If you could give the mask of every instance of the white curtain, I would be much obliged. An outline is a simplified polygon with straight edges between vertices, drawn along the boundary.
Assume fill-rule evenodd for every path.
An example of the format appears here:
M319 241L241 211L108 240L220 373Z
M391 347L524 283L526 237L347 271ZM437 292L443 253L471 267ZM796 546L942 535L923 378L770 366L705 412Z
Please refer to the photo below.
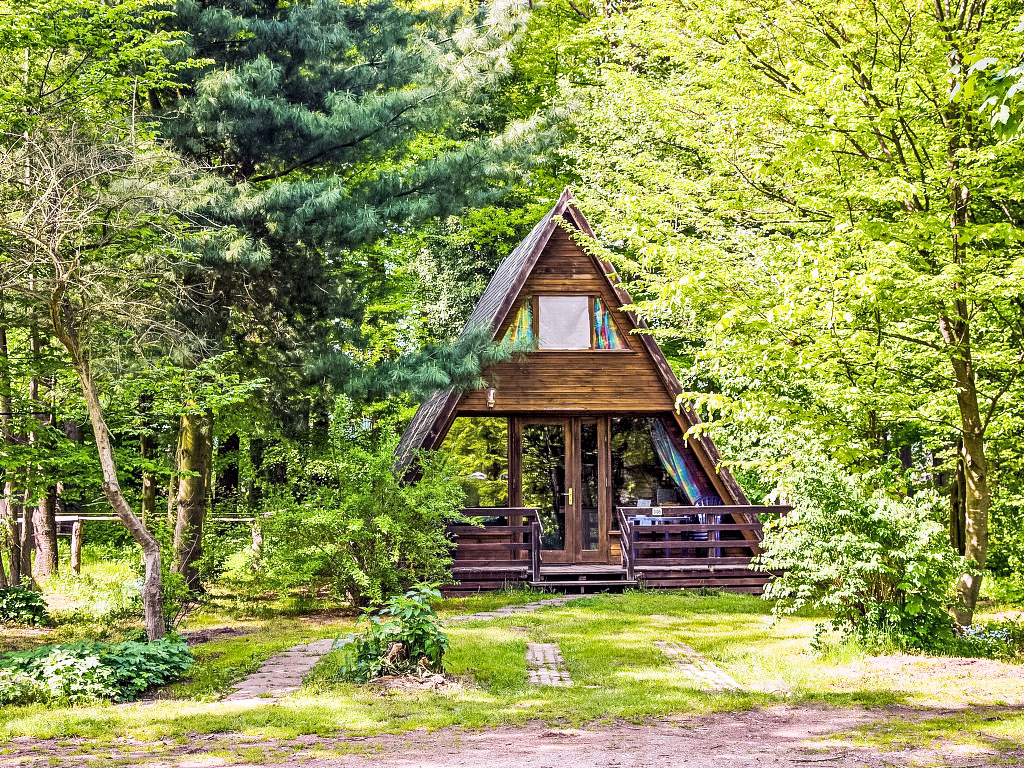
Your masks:
M539 340L538 345L540 349L589 349L591 345L591 328L588 296L539 296L539 303Z

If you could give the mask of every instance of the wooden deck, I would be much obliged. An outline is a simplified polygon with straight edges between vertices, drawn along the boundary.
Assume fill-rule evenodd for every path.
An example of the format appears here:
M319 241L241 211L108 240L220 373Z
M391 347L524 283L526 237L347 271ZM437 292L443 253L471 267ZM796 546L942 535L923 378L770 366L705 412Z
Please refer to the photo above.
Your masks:
M482 526L454 526L449 530L456 540L453 575L457 582L445 588L446 594L460 594L528 585L537 588L568 592L615 591L634 586L682 589L712 588L759 594L773 575L749 568L758 551L761 538L761 515L786 513L786 507L731 506L725 507L660 507L660 515L650 515L651 509L617 508L617 529L609 533L615 544L611 563L559 564L544 563L541 545L543 531L535 508L467 508L466 515L482 520Z

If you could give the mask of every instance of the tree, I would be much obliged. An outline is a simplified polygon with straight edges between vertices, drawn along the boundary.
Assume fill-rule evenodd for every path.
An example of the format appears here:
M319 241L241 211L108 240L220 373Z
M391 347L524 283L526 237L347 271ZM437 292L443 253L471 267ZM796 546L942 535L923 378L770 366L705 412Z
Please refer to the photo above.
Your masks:
M1016 142L997 142L989 124L977 116L978 98L950 99L964 77L964 52L1013 49L1011 10L963 0L958 4L857 1L840 4L735 0L724 4L649 2L601 22L613 59L603 70L600 91L580 91L588 106L575 112L582 138L571 151L609 243L619 241L634 255L619 262L650 301L643 306L665 334L684 341L694 369L689 376L728 387L702 403L780 412L828 434L835 453L854 466L894 460L905 446L921 472L934 473L933 459L960 479L953 518L963 520L964 552L972 568L961 576L959 621L970 623L986 556L992 485L985 445L994 423L1011 417L1020 393L1024 296L1019 287L1023 152Z
M33 526L40 555L35 562L41 576L56 568L55 512L58 484L39 462L41 457L55 458L61 436L52 413L45 407L44 390L52 394L55 378L42 375L43 352L50 347L52 325L42 291L55 284L44 275L46 261L23 262L34 247L36 256L47 252L67 224L72 231L82 223L74 216L91 212L75 209L71 194L85 185L93 192L111 182L111 176L89 188L90 177L60 178L61 171L104 172L103 160L96 166L62 166L54 152L75 148L96 139L96 129L111 122L129 125L134 139L136 100L149 87L167 84L167 51L175 36L146 29L167 12L155 0L133 0L112 4L99 0L0 2L5 25L0 30L0 101L5 108L0 119L0 134L3 138L4 197L12 207L5 214L6 247L3 262L10 288L4 302L3 386L4 438L9 454L26 453L24 465L6 467L4 503L8 527L20 501L24 517L17 546L17 577L28 573ZM20 312L33 367L29 382L29 411L36 422L17 429L11 405L15 397L6 341L13 311ZM62 205L73 217L67 222L59 218ZM79 279L74 267L65 276L73 282ZM94 126L87 142L81 126ZM32 230L45 221L53 230Z
M533 157L535 115L482 124L483 99L502 68L520 10L518 3L494 3L474 15L429 13L389 0L352 3L324 0L277 4L246 2L178 2L173 27L188 34L189 54L208 63L189 72L182 87L150 93L151 107L161 115L162 132L182 154L221 173L225 186L205 212L209 220L239 233L231 248L214 245L200 249L186 281L206 294L203 313L181 318L217 352L234 351L236 370L266 379L274 432L301 430L333 411L323 380L335 392L354 391L366 365L375 361L364 326L365 311L381 294L394 268L368 245L471 202L487 201L503 193L496 181L511 178ZM178 488L177 529L181 531L176 569L185 571L200 553L194 531L208 506L208 483L184 483ZM198 409L183 413L179 435L216 435L218 427L191 423L208 418ZM194 446L187 455L206 456L210 450ZM225 443L241 442L237 435L226 434Z
M102 473L104 494L114 511L142 549L146 572L142 594L148 638L161 638L165 632L162 606L161 555L158 541L132 510L122 490L112 442L94 371L94 359L120 337L137 338L141 349L176 330L164 320L167 289L176 285L169 264L174 255L165 244L178 236L174 190L175 160L151 145L139 144L133 134L103 125L104 135L96 136L79 127L45 128L40 125L18 136L8 136L8 148L0 164L0 252L5 256L0 271L0 288L21 297L47 319L50 333L64 346L78 379L91 422Z

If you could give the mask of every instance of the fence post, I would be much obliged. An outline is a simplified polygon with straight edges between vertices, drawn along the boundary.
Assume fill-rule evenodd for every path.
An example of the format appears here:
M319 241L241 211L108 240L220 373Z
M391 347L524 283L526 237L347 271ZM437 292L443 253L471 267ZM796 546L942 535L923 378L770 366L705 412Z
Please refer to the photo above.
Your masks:
M81 519L73 520L71 536L71 570L74 575L80 575L81 571L81 563L83 523Z

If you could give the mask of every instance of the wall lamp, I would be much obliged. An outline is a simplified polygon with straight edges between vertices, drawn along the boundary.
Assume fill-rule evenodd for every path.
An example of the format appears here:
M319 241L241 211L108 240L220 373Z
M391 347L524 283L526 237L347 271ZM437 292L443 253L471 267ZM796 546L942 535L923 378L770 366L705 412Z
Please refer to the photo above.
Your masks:
M493 409L495 405L495 400L496 388L488 388L487 395L487 406L489 409Z

